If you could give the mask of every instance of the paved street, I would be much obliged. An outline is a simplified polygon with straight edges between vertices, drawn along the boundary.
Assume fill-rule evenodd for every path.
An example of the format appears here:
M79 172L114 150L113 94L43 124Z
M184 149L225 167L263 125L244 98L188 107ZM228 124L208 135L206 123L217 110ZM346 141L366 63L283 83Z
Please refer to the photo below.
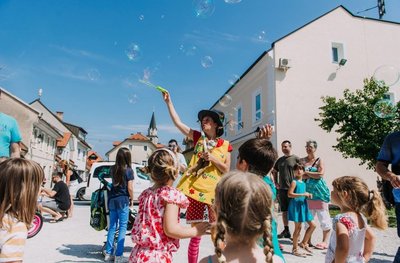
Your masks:
M70 219L57 223L52 224L45 222L41 231L38 235L33 238L28 240L27 243L24 262L28 263L47 262L102 262L101 248L106 238L106 231L96 231L89 226L89 212L90 208L88 202L84 203L76 203L74 217ZM376 231L378 239L377 247L374 254L374 258L370 262L376 263L391 262L400 243L399 239L394 228L382 232ZM304 259L292 256L289 252L291 251L291 241L283 238L282 243L284 247L285 255L287 262L306 262L310 263L313 262L324 262L325 251L315 251L315 255ZM209 237L203 237L201 245L200 258L213 253L213 247L210 241ZM174 256L174 262L187 262L186 255L188 240L182 240L180 250ZM128 257L132 247L132 243L129 236L127 236L124 256ZM317 229L314 243L319 240L321 231ZM279 217L278 223L281 222Z

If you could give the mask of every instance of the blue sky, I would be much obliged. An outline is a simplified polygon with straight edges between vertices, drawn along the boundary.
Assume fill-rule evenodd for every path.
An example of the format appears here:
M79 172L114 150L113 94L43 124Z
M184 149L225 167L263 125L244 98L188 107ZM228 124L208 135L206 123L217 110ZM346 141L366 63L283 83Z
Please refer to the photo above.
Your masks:
M0 86L27 102L36 100L39 88L43 90L41 101L52 111L64 111L64 121L83 127L88 133L87 140L94 149L102 155L111 149L113 141L122 140L132 133L141 132L145 135L154 109L160 142L165 144L171 138L182 140L181 134L174 128L159 92L140 83L138 79L146 75L151 81L168 89L182 120L193 128L197 128L196 118L198 110L211 107L230 86L231 80L240 75L266 50L270 48L272 42L341 4L354 14L376 5L376 0L350 0L346 1L294 0L290 1L247 0L227 2L223 0L203 0L214 5L214 11L206 10L198 16L194 5L202 0L43 0L0 0ZM385 20L400 22L400 4L398 0L386 0L386 11ZM360 14L367 17L378 18L377 8ZM201 60L208 56L212 59L212 64L202 65ZM129 54L133 60L129 59L126 51L135 46L135 52Z

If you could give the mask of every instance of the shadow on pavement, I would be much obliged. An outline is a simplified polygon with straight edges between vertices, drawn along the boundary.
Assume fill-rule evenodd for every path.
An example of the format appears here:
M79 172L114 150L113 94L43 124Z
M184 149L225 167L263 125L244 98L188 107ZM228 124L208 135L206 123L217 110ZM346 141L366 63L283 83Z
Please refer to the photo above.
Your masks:
M73 256L78 257L76 261L71 260L67 260L59 261L57 262L103 262L104 258L102 252L104 242L100 245L88 244L65 244L60 248L57 250L61 253L68 256ZM132 249L133 248L129 246L125 246L124 249L124 253L126 252L130 253ZM96 261L83 261L83 259L96 259Z

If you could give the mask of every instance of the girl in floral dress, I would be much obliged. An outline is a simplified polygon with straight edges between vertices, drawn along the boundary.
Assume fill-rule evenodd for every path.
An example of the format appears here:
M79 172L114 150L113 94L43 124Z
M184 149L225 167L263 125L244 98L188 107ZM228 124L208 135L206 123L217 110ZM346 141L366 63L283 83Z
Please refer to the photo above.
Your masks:
M186 208L189 204L187 197L176 189L171 186L178 174L178 163L173 152L165 148L156 151L149 157L147 171L151 176L154 185L143 192L139 197L139 210L132 231L132 240L135 245L130 255L129 262L172 262L172 252L176 252L179 247L179 239L199 236L204 234L210 225L206 222L197 224L191 227L185 227L179 224L179 220L180 208Z
M375 190L369 190L366 184L360 178L352 176L344 176L334 180L332 184L333 188L331 195L333 203L340 207L341 213L336 216L333 220L333 229L334 233L331 236L330 241L325 260L326 263L330 263L334 262L339 263L344 262L361 263L368 262L372 255L375 243L375 237L371 229L368 227L366 217L370 220L372 226L382 230L387 228L387 221L385 213L385 208L380 194Z

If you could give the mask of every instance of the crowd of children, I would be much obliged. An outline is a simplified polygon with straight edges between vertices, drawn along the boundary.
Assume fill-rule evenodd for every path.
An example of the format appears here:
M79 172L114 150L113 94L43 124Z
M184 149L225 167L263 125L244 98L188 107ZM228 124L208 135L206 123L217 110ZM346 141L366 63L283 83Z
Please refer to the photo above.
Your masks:
M246 262L286 262L279 246L274 202L276 197L276 189L271 172L277 159L277 153L269 139L272 133L271 125L261 128L257 137L244 142L240 147L235 171L229 172L231 145L220 137L223 133L223 114L214 111L202 110L198 116L201 123L201 132L195 131L182 123L173 106L168 93L164 93L163 96L174 124L186 135L194 139L195 151L188 168L190 172L183 175L177 187L172 187L179 174L179 163L174 152L166 148L159 149L153 152L148 160L148 165L145 169L154 184L139 196L139 209L132 231L132 240L134 244L128 262L173 262L173 253L179 249L179 239L191 238L188 250L188 262L198 262L200 236L211 234L211 239L215 247L215 253L200 260L201 263ZM374 190L369 190L367 186L359 177L344 176L334 179L331 202L340 208L340 214L333 218L332 232L327 250L325 262L367 262L371 257L375 243L375 237L368 225L367 220L377 229L385 229L387 225L385 210L380 194ZM0 262L21 261L28 227L30 226L36 206L36 201L43 178L43 170L37 163L18 158L12 158L0 163ZM313 256L313 252L309 245L311 236L316 227L307 200L313 198L313 193L309 192L303 177L314 178L311 170L299 162L294 165L294 178L287 193L290 200L288 208L288 220L294 222L295 228L293 235L293 255L301 257ZM119 180L113 179L112 187L124 188L123 206L115 207L115 216L119 218L120 210L129 207L128 197L132 199L132 176L126 176L126 171L130 171L130 155L120 167ZM107 244L107 259L115 249L118 257L122 255L123 237L120 244L114 249ZM186 226L180 224L180 209L187 209L187 221L192 225ZM303 222L308 224L303 239L300 235Z

